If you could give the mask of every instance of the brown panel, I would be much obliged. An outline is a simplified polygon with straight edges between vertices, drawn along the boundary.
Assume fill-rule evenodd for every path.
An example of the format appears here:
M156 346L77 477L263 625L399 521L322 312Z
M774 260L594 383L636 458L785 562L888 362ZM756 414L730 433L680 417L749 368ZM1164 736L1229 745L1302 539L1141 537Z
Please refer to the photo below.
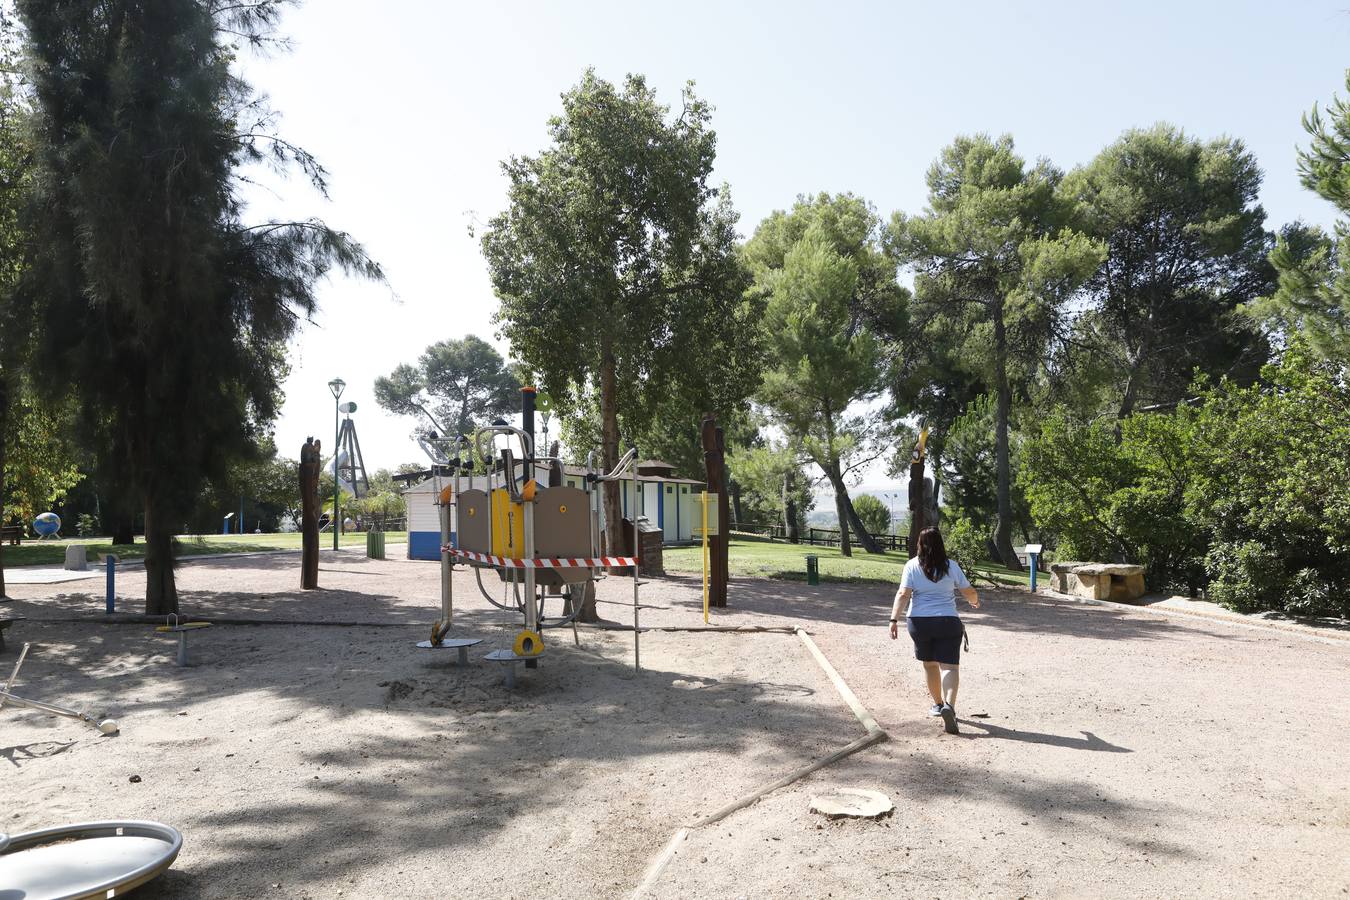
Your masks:
M472 489L461 491L457 501L457 545L460 549L491 554L489 524L489 504L486 491Z

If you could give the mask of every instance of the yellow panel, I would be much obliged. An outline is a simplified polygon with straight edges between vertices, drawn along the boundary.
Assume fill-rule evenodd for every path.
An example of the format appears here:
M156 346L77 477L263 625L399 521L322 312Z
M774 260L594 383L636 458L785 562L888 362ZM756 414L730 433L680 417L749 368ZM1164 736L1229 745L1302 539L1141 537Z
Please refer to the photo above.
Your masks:
M512 502L506 489L500 488L492 491L492 548L493 555L515 558L524 558L524 543L523 510L521 505Z

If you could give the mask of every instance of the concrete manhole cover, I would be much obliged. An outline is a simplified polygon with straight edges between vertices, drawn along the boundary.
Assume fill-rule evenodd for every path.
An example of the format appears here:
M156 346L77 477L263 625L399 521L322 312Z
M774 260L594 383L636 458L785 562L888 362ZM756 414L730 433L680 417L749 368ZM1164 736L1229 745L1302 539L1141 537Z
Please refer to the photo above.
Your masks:
M877 818L891 813L895 807L886 795L873 790L850 788L840 788L828 794L811 797L810 811L833 818L844 817Z

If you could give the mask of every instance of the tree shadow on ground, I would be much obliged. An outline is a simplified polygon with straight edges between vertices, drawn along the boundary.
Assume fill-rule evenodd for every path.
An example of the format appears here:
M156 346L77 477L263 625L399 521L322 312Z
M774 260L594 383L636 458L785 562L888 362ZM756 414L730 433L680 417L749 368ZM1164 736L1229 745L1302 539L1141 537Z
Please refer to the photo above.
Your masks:
M991 626L1005 630L1055 633L1071 637L1111 640L1130 640L1172 638L1183 632L1195 632L1239 642L1260 640L1235 629L1209 629L1204 623L1188 620L1183 622L1148 614L1045 598L1018 590L981 588L982 606L976 611L959 602L959 614L973 627ZM884 586L827 585L809 586L763 579L732 579L729 589L729 611L750 617L780 620L763 624L799 624L809 629L814 622L853 626L880 626L888 621L895 590ZM668 601L671 605L701 611L701 604L678 594ZM689 580L677 577L666 579L678 585Z

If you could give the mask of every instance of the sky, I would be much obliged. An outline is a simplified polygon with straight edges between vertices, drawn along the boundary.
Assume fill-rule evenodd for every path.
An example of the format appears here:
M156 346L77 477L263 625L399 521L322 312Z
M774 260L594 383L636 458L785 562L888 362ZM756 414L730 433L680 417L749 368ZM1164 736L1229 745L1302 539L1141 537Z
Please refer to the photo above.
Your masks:
M388 272L389 287L336 278L321 286L321 311L295 340L276 441L282 454L296 458L307 434L333 441L333 404L327 381L343 378L368 470L426 460L409 436L416 422L381 411L373 401L373 381L437 341L476 333L510 355L491 320L497 304L471 225L485 222L505 204L501 160L547 147L546 122L588 66L612 82L642 72L664 101L676 104L687 80L712 104L718 140L715 181L729 184L744 237L771 211L788 207L801 194L852 192L869 200L882 216L923 210L926 169L942 147L960 133L1010 133L1027 159L1046 157L1065 170L1085 163L1125 130L1166 120L1203 139L1228 135L1243 140L1266 172L1261 198L1271 229L1295 219L1330 226L1334 210L1297 182L1295 149L1305 142L1300 116L1344 89L1350 58L1350 8L1339 2L1183 2L888 3L688 2L457 3L410 0L313 0L287 13L281 31L294 42L290 52L243 59L243 74L282 114L282 135L316 154L331 173L330 199L324 201L299 178L248 192L250 219L319 217L359 239ZM863 474L860 491L897 488L877 465Z

